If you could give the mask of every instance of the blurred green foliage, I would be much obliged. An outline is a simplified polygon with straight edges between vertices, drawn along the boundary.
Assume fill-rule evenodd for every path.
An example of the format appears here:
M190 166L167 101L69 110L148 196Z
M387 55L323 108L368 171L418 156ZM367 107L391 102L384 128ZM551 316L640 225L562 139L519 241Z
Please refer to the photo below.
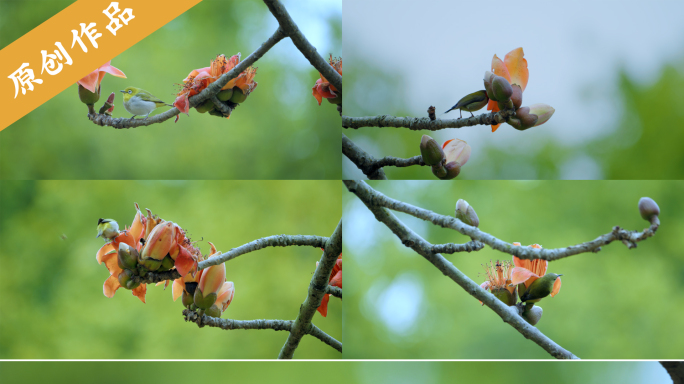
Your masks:
M585 167L597 167L599 176L605 179L684 179L684 151L680 150L684 139L684 109L677 107L684 99L684 62L664 65L658 78L652 85L641 85L629 77L624 70L620 70L620 78L614 97L621 105L622 114L615 117L605 129L606 133L589 142L577 144L560 143L549 136L541 137L534 135L534 129L519 133L530 138L527 145L503 145L492 138L491 143L472 148L473 154L458 179L560 179L565 173L587 175ZM345 114L352 116L368 116L386 114L397 116L411 116L404 99L409 95L405 81L399 73L393 73L391 68L379 68L355 55L359 60L348 60L345 81ZM406 158L419 155L419 146L422 135L427 133L441 143L437 136L459 137L461 130L486 129L480 126L437 131L411 131L405 128L377 128L343 129L344 133L364 150L377 158L392 156ZM388 167L383 168L389 179L418 180L436 180L429 168L415 166L406 168ZM345 157L343 175L345 179L367 178ZM553 119L544 126L553 129ZM485 108L477 113L486 113Z
M268 330L226 331L216 328L200 328L183 320L181 303L172 301L171 288L148 285L145 304L121 287L112 299L103 296L102 285L109 275L104 264L98 265L94 256L104 242L96 237L97 218L114 218L122 227L131 223L135 214L134 201L166 220L176 222L187 231L205 255L209 253L208 240L223 252L259 238L283 233L330 236L342 216L339 182L323 181L3 181L0 187L0 289L6 294L0 295L0 359L189 359L276 358L289 333ZM227 279L236 285L235 298L222 317L242 320L263 319L295 319L306 296L311 278L322 251L311 247L264 248L227 262ZM330 298L328 317L314 316L313 323L338 340L342 340L341 300ZM340 353L313 337L305 336L295 354L295 358L341 358Z
M78 382L121 383L121 375L114 372L125 372L126 377L135 378L137 382L193 382L199 380L215 380L223 374L230 375L230 381L256 383L274 382L283 383L301 383L303 378L325 378L326 383L361 383L375 384L416 383L431 384L461 382L528 384L539 384L551 382L562 384L581 383L593 384L616 382L628 384L645 383L668 383L672 380L658 362L584 362L580 364L551 364L540 362L344 362L302 362L295 364L283 364L276 362L129 362L125 363L109 362L0 362L4 384L48 381L57 384Z
M284 39L256 63L258 88L226 119L190 111L190 116L182 115L176 124L171 120L146 127L121 130L95 125L86 118L87 107L78 100L76 83L0 133L0 179L339 179L341 174L340 158L339 115L335 106L327 103L319 107L310 90L320 75L288 39ZM277 28L277 23L261 0L221 1L205 0L113 59L111 64L127 74L127 79L106 75L102 83L100 106L111 92L116 92L114 117L131 117L124 109L120 90L132 85L144 89L171 104L182 81L191 70L207 66L220 53L230 56L241 51L243 59L261 45ZM55 1L0 1L0 47L4 47L73 2L69 0ZM318 47L321 55L341 56L341 6L333 2L321 3L317 9L304 12L300 3L289 0L286 5L303 31L314 31L315 36L307 36L313 44L325 40L324 47ZM152 113L157 114L168 108L161 108Z
M638 248L629 250L618 241L607 245L598 253L581 254L549 263L549 272L563 274L561 290L557 296L539 302L544 311L538 329L566 349L584 359L682 359L683 333L679 331L684 313L684 256L681 239L684 228L683 181L463 181L451 183L436 181L376 181L369 184L390 197L445 215L453 216L456 201L462 197L475 208L480 220L480 229L508 242L537 243L546 248L564 247L595 239L617 225L630 230L641 230L649 224L639 216L637 205L640 196L650 196L660 205L662 224L655 236L639 243ZM543 359L551 357L535 343L526 339L420 256L405 246L383 224L379 223L355 195L346 191L343 196L345 273L345 329L355 330L345 333L345 358L488 359ZM478 285L485 281L482 265L496 260L512 260L511 256L486 247L478 252L443 255ZM470 238L396 211L398 218L432 244L465 243Z

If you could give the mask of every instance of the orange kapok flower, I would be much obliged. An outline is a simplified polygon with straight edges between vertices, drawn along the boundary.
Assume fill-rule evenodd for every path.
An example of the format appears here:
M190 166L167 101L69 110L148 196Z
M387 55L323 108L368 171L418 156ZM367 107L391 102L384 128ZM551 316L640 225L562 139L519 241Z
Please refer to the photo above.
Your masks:
M123 78L126 78L125 74L120 70L110 65L111 60L106 63L95 70L83 78L77 81L77 83L85 88L89 91L93 93L98 93L99 88L100 84L106 73L110 73L111 75Z
M233 69L240 62L240 52L228 59L222 54L217 56L211 63L209 67L192 70L188 76L183 81L182 89L178 92L177 97L173 105L182 112L188 114L190 105L188 98L200 93L204 89L223 75ZM227 82L222 88L222 90L228 90L238 87L244 96L248 95L256 88L257 83L253 81L257 68L249 67L235 78Z
M329 279L329 285L338 287L342 289L342 255L340 255L337 260L331 272L331 275ZM320 305L317 309L320 314L324 317L327 317L327 310L329 299L330 294L325 294L322 300Z
M523 48L517 48L507 53L503 61L494 55L491 66L491 70L495 75L504 77L512 86L517 85L524 91L528 82L529 74L527 65L527 61L524 57ZM492 113L499 111L498 103L496 101L490 100L487 107ZM501 124L492 125L492 132L496 131Z
M326 98L330 102L334 104L339 104L342 102L341 95L335 87L327 81L323 75L319 73L320 79L317 80L315 85L312 89L313 94L320 106L323 98ZM334 58L330 54L329 63L341 76L342 74L342 58Z
M508 306L515 305L517 299L515 294L516 290L516 286L512 285L511 276L511 262L507 261L502 262L497 260L496 263L492 262L492 263L483 265L487 280L480 285L483 289L488 290Z
M143 247L140 241L142 235L145 231L146 223L146 219L141 213L137 204L135 204L136 212L131 228L127 228L109 242L102 246L95 256L99 264L104 263L110 273L109 277L105 282L103 288L104 295L109 298L113 297L116 291L122 286L119 277L125 271L119 266L118 259L118 252L120 244L124 243L138 251ZM145 302L146 284L141 284L132 290L132 294L140 299L143 303Z
M532 283L540 277L545 275L547 270L548 264L547 260L540 259L528 260L519 258L513 255L513 262L515 266L511 272L511 283L518 286L518 292L521 297ZM555 282L550 296L552 297L559 293L561 286L561 280L559 276ZM543 247L537 243L530 246L536 249L540 249ZM520 243L514 242L513 245L520 246L522 245Z

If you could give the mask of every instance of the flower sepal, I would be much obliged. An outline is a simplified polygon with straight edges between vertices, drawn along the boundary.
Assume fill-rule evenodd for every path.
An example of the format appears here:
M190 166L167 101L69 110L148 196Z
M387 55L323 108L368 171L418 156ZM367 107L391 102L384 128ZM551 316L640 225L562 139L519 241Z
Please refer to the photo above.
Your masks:
M119 245L118 256L117 261L120 268L123 269L135 270L137 268L139 255L138 251L134 248L125 243L120 243Z
M194 303L197 307L205 310L210 308L215 302L218 296L217 293L213 292L206 295L204 295L200 289L196 289L194 296Z
M128 269L126 269L118 275L119 284L120 283L122 287L127 289L132 290L138 287L140 284L133 281L132 278L134 275L132 271Z

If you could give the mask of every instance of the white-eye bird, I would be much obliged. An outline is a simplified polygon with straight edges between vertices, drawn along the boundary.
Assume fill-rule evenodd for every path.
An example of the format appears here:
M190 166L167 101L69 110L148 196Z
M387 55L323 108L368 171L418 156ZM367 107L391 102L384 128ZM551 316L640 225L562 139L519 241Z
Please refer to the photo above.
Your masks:
M472 112L476 111L484 107L488 103L489 99L485 90L481 90L467 95L458 101L458 103L452 107L452 108L445 112L445 114L455 109L459 109L461 111L465 110L466 111L471 112L471 115L474 116ZM462 111L461 113L459 118L462 118Z
M164 106L172 106L157 98L150 93L142 89L134 87L128 87L124 90L120 90L123 94L123 100L125 109L130 113L133 114L132 119L139 115L145 115L145 120L154 109Z
M119 228L118 224L115 220L111 219L106 219L100 218L98 221L98 225L97 227L98 233L96 237L102 237L106 241L110 241L119 235Z

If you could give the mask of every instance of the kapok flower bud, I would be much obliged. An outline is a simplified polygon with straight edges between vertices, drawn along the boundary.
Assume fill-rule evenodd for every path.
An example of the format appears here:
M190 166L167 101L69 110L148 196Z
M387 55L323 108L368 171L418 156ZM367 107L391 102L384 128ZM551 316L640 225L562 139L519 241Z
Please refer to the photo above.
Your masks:
M487 95L489 98L495 101L497 101L491 98L494 96L491 87L492 77L495 76L492 72L488 71L486 71L484 77L484 84Z
M442 165L441 164L439 165L435 165L431 166L432 173L437 177L441 179L441 178L446 177L447 173L447 172L446 168Z
M194 299L195 305L202 309L208 309L215 303L218 293L225 281L225 263L220 263L222 264L209 267L203 273L198 286L195 292Z
M543 124L548 121L555 112L554 108L548 105L541 103L537 103L539 104L534 104L529 107L529 113L538 116L538 119L534 126L538 126Z
M127 289L132 290L136 288L141 284L137 283L132 280L133 274L131 270L126 269L118 275L118 279L121 286Z
M241 103L245 101L248 95L248 94L243 93L243 91L239 88L234 86L233 90L233 94L230 99L230 101L237 104Z
M119 243L118 256L118 264L121 269L126 269L135 270L137 266L138 262L139 254L137 250L127 244L122 242L123 243Z
M420 149L422 158L426 165L438 165L442 163L445 156L444 152L437 142L428 135L423 135L421 140Z
M445 154L446 159L446 163L454 162L458 162L462 166L466 164L470 156L471 152L471 148L465 141L457 139L447 140L443 145L442 148Z
M514 85L511 85L513 93L512 92L511 100L513 104L515 110L518 110L521 106L523 98L523 94L522 90L520 86L516 84L512 84Z
M213 317L220 317L222 313L221 309L215 304L211 305L208 309L205 310L205 315Z
M204 101L204 102L197 106L195 108L198 113L205 113L215 108L214 104L211 99L210 101L209 99ZM231 91L230 89L232 96L232 88Z
M446 163L444 167L446 170L446 176L445 176L439 179L450 180L456 177L460 174L461 168L461 164L458 164L460 163L453 161L455 162L450 162Z
M479 219L474 209L464 199L459 199L456 204L455 217L460 220L466 224L476 227L480 226L479 225Z
M229 89L225 89L221 91L217 94L218 99L222 101L229 101L233 94L233 89L231 88Z
M80 83L78 86L78 91L79 97L82 102L87 105L93 105L99 100L100 96L100 87L98 86L96 93L90 91L84 87Z
M642 197L639 201L638 206L640 214L643 219L648 221L653 224L655 224L657 219L659 221L658 217L660 213L659 207L656 202L652 199L648 197Z
M175 232L173 222L163 222L154 227L154 228L147 238L147 242L142 250L141 257L141 261L150 258L160 261L168 254L174 242Z
M522 315L523 319L525 319L529 324L533 325L533 326L537 324L541 318L543 313L543 311L541 307L535 305L535 306L525 310Z
M501 301L508 306L515 305L517 300L517 295L509 290L505 288L501 288L497 289L491 289L491 293Z
M494 96L494 100L499 101L504 101L510 99L513 94L512 88L510 84L506 78L499 76L494 76L491 83L491 89Z

